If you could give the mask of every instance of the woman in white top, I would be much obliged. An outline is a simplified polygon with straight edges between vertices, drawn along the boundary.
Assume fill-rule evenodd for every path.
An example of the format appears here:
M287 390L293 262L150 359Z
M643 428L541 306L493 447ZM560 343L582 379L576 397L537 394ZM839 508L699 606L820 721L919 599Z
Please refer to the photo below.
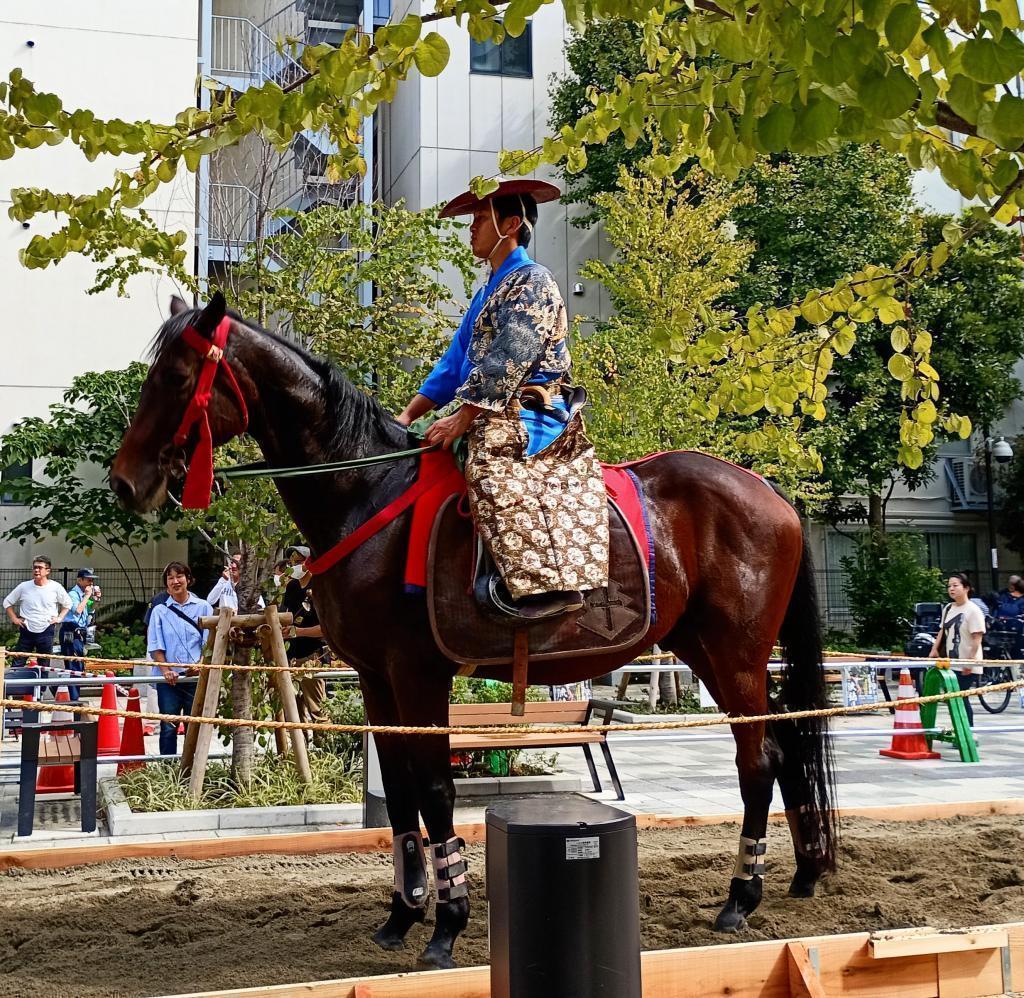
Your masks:
M928 657L942 657L962 661L954 664L961 690L975 687L983 674L982 640L986 629L984 612L971 599L972 587L967 576L957 572L949 577L946 589L952 601L944 607L940 621L939 631ZM972 697L963 698L969 722L973 726Z

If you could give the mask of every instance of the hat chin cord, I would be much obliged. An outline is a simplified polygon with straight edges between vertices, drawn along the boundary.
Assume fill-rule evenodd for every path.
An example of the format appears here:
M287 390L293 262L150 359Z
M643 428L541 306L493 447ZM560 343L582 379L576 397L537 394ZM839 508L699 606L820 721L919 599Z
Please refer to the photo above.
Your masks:
M487 265L491 265L491 261L493 257L497 252L503 241L510 238L510 234L502 234L499 227L494 204L493 198L489 198L488 203L490 210L492 224L498 240L486 258ZM533 231L533 227L526 217L525 205L521 195L518 198L521 211L521 224L526 226L532 236Z

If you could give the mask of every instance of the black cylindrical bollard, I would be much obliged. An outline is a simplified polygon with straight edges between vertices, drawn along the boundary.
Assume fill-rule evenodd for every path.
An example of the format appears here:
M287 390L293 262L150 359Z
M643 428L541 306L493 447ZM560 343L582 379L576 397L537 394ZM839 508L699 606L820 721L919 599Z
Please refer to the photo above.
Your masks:
M636 825L634 815L586 798L571 796L553 799L526 799L497 804L486 811L487 841L486 872L489 918L492 998L641 998L641 978Z

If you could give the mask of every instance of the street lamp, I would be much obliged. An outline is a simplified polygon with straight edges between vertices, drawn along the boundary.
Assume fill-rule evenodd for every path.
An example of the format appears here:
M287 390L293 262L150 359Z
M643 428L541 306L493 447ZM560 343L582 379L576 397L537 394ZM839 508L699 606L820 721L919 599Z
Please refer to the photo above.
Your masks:
M996 441L989 434L989 428L985 426L985 456L989 542L991 563L992 590L997 593L999 589L998 568L998 553L995 528L994 495L994 487L992 465L993 457L999 464L1007 464L1013 457L1013 448L1001 435Z

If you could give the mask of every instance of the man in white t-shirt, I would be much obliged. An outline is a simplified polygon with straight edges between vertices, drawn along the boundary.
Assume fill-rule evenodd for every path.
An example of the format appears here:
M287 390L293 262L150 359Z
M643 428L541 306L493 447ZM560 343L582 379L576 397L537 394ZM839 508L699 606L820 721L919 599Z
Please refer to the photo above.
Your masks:
M18 652L36 652L39 666L44 667L49 665L49 655L53 650L55 632L72 606L72 599L60 584L50 579L51 561L47 556L37 556L32 563L33 579L19 584L2 602L10 622L19 629L19 640L14 650ZM24 659L17 659L14 664L23 664Z
M951 602L944 607L940 621L939 631L929 657L941 657L953 660L961 691L975 687L984 673L983 654L983 637L986 629L984 612L971 597L973 590L968 577L961 573L955 573L948 578L947 589ZM973 709L971 697L965 697L963 701L969 722L973 727Z

